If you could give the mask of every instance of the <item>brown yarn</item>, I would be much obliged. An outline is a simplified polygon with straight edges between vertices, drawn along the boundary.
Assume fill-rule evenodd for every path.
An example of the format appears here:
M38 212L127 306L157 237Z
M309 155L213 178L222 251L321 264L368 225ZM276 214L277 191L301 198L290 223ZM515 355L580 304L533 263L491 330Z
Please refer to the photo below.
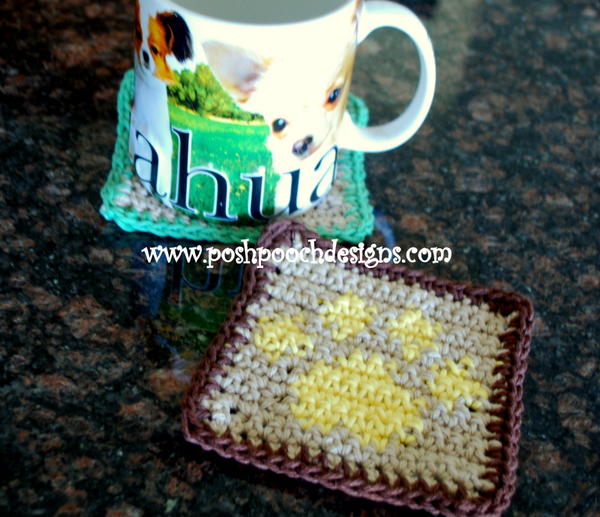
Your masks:
M266 440L257 446L249 439L233 435L230 429L218 435L210 425L211 411L206 405L211 393L223 391L220 382L233 362L230 356L241 346L249 343L243 329L251 330L255 319L247 308L269 298L268 288L272 274L278 270L274 264L267 264L262 270L251 265L246 269L243 288L230 313L195 374L183 405L182 425L186 439L222 456L295 478L299 478L356 496L400 506L426 510L434 514L467 516L499 515L506 509L515 490L518 446L523 408L522 399L523 384L530 345L533 314L531 303L519 295L494 289L442 280L397 265L383 264L371 269L361 265L346 265L346 269L361 275L365 274L410 286L415 285L440 297L451 295L453 302L467 298L475 305L486 304L490 311L510 319L509 330L498 336L502 349L495 359L499 362L492 373L498 377L492 387L490 415L496 417L486 425L491 437L485 455L488 459L483 478L491 483L493 489L481 490L475 495L459 484L453 492L442 482L431 485L420 479L412 483L400 475L392 484L382 473L374 481L364 465L350 465L344 460L333 466L324 450L314 456L304 445L290 458L286 444L274 451ZM315 238L318 246L325 250L332 248L332 242L306 230L298 221L286 220L272 223L265 229L258 246L274 249L293 245L294 239L300 236L304 242Z

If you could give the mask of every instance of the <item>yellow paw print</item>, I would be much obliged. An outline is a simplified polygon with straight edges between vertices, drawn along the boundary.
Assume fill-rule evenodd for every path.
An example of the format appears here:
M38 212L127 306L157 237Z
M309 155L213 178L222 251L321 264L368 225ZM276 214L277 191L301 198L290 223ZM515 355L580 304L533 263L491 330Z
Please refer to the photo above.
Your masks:
M475 368L471 357L465 356L460 360L458 364L451 360L447 359L444 362L446 368L442 368L437 364L432 365L432 370L436 372L435 379L427 382L432 394L442 402L449 411L453 410L455 402L461 397L463 397L467 406L468 407L476 410L482 407L481 399L487 400L489 396L489 390L479 382L473 379L469 372L469 368Z
M402 342L402 348L404 360L411 362L419 358L423 350L439 350L433 339L441 332L442 328L440 324L436 322L432 325L430 321L423 315L421 309L407 309L396 319L390 321L386 329L390 338L399 338Z
M416 368L412 363L428 350L440 351L434 340L444 330L439 322L430 321L419 308L404 309L396 318L386 320L383 327L391 339L399 339L402 345L402 359L385 362L378 353L368 355L356 347L348 357L336 356L330 364L317 357L305 365L304 373L288 386L295 398L289 405L291 412L304 430L317 426L325 436L338 426L344 427L359 439L361 446L371 445L382 452L392 439L404 444L411 444L422 431L428 410L436 405L435 399L442 402L449 411L453 411L457 400L462 397L469 408L480 409L483 401L489 398L489 389L472 377L474 363L468 355L456 363L450 359L438 360L432 366L416 365L424 377L433 372L422 388L429 391L415 396L415 390L399 386L389 372L395 372L402 376L402 368ZM254 333L254 342L272 364L284 355L302 358L314 351L317 337L305 333L306 313L300 312L294 316L277 314L259 317ZM321 315L323 327L330 329L334 342L340 342L365 330L377 314L377 310L350 290L331 301L322 301Z
M333 339L338 342L355 335L364 330L368 324L372 321L373 315L377 312L375 307L369 306L359 296L352 292L348 292L336 298L333 302L327 301L322 302L324 309L321 315L323 319L324 326L329 327L332 333Z
M357 436L362 446L372 443L380 451L386 447L391 436L395 434L401 443L410 443L416 439L410 430L422 432L423 424L418 407L425 404L424 400L412 398L408 390L396 385L384 366L395 370L395 365L391 364L384 365L381 357L375 353L365 362L361 350L355 349L349 357L337 357L334 365L325 364L322 360L317 361L307 373L290 385L297 396L297 403L289 404L292 412L305 430L318 424L323 433L328 434L336 425L342 425Z
M286 315L263 316L258 319L257 323L257 327L254 338L255 343L264 353L270 362L274 363L285 353L290 353L298 357L304 357L308 350L313 350L313 343L311 339L298 325L303 324L305 320L304 314L301 313L293 317Z

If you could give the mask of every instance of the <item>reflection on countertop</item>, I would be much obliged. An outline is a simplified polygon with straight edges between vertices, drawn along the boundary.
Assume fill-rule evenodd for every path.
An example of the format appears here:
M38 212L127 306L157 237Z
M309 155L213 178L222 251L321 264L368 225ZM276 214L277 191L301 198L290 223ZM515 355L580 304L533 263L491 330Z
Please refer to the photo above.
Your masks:
M111 0L107 2L8 0L0 9L0 64L2 187L0 194L1 276L0 302L2 422L0 511L6 515L91 515L124 516L203 513L214 515L388 515L394 510L220 460L185 443L179 429L179 399L201 354L225 315L241 281L241 268L221 265L219 270L143 261L142 247L175 242L145 234L128 234L100 218L100 190L109 168L116 123L115 102L120 78L131 65L132 0ZM431 33L438 64L438 86L433 108L423 128L409 143L394 151L367 157L368 184L377 213L377 230L370 241L382 244L451 246L453 262L422 267L437 276L516 291L532 299L537 315L525 395L518 488L508 516L595 515L600 511L598 394L600 286L600 144L600 6L584 1L410 0ZM374 121L382 121L406 104L414 89L419 66L410 43L400 43L394 33L384 29L360 47L352 90L366 99Z

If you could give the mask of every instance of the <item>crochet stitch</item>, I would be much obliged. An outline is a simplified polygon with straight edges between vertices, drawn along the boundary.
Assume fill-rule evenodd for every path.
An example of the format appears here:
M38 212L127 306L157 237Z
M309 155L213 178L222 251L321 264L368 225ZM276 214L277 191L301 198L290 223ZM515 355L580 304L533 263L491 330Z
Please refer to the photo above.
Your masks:
M521 395L533 315L530 303L518 295L439 280L399 266L381 265L372 270L359 266L283 262L260 270L252 266L246 272L244 290L197 372L184 404L183 427L187 439L228 457L367 498L448 515L499 515L508 504L515 486L516 454L522 408ZM272 248L300 247L315 236L293 220L271 223L258 244ZM319 238L318 245L329 250L333 243Z
M101 191L103 203L99 212L108 220L113 220L125 231L142 231L169 237L233 243L246 238L255 243L264 228L260 223L245 225L204 220L167 207L148 193L131 169L128 149L130 108L133 98L134 74L130 69L123 78L118 95L118 115L117 136L112 161L112 166L105 184ZM295 217L309 228L324 236L351 242L359 242L372 233L374 225L373 210L368 199L368 193L365 183L364 154L356 151L341 150L338 159L336 180L330 192L317 206ZM360 99L349 96L348 110L358 125L366 125L369 111Z

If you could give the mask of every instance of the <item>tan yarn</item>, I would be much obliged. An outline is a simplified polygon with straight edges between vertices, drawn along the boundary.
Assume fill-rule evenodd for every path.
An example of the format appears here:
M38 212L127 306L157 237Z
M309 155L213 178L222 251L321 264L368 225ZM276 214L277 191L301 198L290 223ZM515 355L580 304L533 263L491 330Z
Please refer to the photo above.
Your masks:
M210 414L209 425L218 436L229 432L236 443L248 440L257 447L264 443L294 459L304 445L313 458L324 451L331 470L343 462L353 470L364 468L371 483L382 477L391 485L400 477L410 484L422 479L429 487L441 483L451 494L462 488L470 498L494 489L494 484L485 476L493 473L486 451L500 445L486 426L498 418L489 413L500 406L490 401L500 374L493 374L503 349L499 336L508 330L513 314L506 317L491 311L486 304L474 305L468 297L455 302L450 294L443 297L417 286L359 273L334 264L279 263L277 271L270 271L265 289L268 295L247 307L251 328L239 327L235 329L248 343L227 345L230 363L215 380L221 389L212 389L203 404Z

